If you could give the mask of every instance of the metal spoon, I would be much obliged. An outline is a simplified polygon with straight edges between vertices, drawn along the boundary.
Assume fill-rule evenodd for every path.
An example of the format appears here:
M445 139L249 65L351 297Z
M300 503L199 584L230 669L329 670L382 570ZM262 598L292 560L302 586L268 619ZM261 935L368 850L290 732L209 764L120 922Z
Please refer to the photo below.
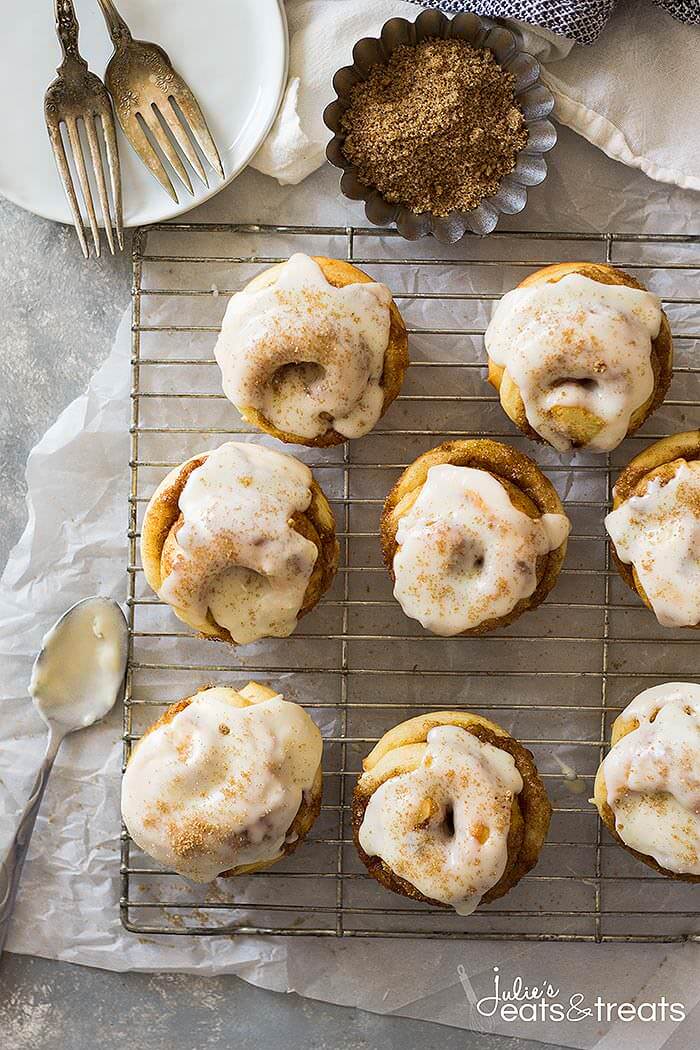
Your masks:
M126 669L128 632L123 612L114 600L92 596L77 603L62 616L44 637L41 650L35 661L29 688L34 704L49 730L46 752L29 799L22 813L16 835L7 855L0 865L0 955L6 939L24 861L49 776L61 742L67 734L91 725L109 712L117 699Z

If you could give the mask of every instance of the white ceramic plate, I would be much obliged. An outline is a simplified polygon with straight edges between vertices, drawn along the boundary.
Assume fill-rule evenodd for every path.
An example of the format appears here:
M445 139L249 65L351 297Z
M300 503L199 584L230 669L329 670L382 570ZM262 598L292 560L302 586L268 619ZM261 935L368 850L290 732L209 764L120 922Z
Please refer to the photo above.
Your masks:
M226 182L209 170L209 189L192 173L194 198L173 178L181 202L176 206L119 133L125 225L134 226L176 217L212 196L240 172L258 149L274 121L286 82L288 55L286 22L279 0L116 0L135 37L160 43L198 98L222 158ZM43 97L61 57L50 0L23 2L0 0L0 24L3 28L2 56L0 60L0 193L26 209L52 220L73 223L56 168L43 117ZM96 0L74 0L80 27L80 50L91 70L102 77L113 48Z

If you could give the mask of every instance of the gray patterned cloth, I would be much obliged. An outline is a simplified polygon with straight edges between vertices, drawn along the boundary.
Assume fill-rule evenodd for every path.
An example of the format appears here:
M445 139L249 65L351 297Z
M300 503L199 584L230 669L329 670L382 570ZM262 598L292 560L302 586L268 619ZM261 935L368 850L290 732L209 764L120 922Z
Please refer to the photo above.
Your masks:
M424 7L440 9L450 15L470 11L485 16L511 18L544 27L552 32L571 38L582 44L590 44L595 41L617 4L617 0L411 0ZM687 23L700 24L700 0L652 0L655 4L663 8L676 19Z

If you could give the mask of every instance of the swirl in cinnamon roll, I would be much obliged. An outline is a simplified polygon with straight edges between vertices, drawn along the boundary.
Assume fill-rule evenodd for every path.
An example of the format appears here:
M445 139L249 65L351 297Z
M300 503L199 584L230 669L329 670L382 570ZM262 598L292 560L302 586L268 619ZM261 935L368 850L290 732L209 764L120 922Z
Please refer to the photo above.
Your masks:
M220 875L229 876L267 867L296 848L308 832L320 810L322 787L321 759L322 741L318 728L306 712L267 687L252 682L239 691L229 687L210 687L170 706L134 747L122 781L122 816L132 838L151 857L195 882L208 882Z
M580 447L601 453L615 448L626 435L634 431L663 399L671 379L672 344L669 326L659 299L626 273L607 265L588 263L564 263L540 269L503 297L496 306L485 337L489 363L489 380L498 391L505 412L528 436L546 441L561 452Z
M386 733L363 763L364 772L357 782L353 799L353 831L358 852L372 876L392 891L429 903L450 906L460 914L470 914L479 904L501 897L536 863L549 825L551 807L529 752L497 725L468 712L444 711L412 718Z
M394 594L406 614L437 635L450 636L486 631L509 622L524 610L541 602L556 579L564 554L570 525L553 488L531 460L511 448L492 441L449 442L420 457L404 473L388 497L382 521L382 537L385 559L395 580Z
M215 350L225 393L247 421L287 442L321 446L330 445L367 434L398 394L408 362L406 329L386 285L374 281L348 263L296 253L287 261L264 272L230 299Z
M614 508L605 519L606 529L612 541L617 565L626 582L638 592L662 625L670 627L697 627L700 623L700 430L667 438L650 446L634 459L620 475L614 489Z
M142 529L142 558L148 582L183 621L206 636L243 644L265 637L287 637L295 628L299 617L315 605L332 580L338 555L332 512L308 467L294 458L258 445L230 442L190 460L166 476L148 505Z
M700 882L700 686L692 683L672 682L650 688L638 695L616 719L612 729L611 748L596 775L594 801L606 826L621 844L638 858L667 876L687 881Z

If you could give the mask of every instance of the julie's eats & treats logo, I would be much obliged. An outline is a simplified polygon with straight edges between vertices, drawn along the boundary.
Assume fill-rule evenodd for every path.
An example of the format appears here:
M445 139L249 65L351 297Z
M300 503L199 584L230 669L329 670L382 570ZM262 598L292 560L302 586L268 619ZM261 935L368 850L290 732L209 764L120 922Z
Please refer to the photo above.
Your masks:
M527 985L523 977L517 976L509 981L504 979L498 966L493 966L490 973L471 979L462 964L457 969L458 976L473 1012L480 1020L480 1027L490 1029L497 1023L530 1022L536 1023L559 1022L575 1022L606 1023L638 1021L647 1022L682 1022L685 1018L685 1005L680 1002L671 1002L663 994L656 1001L622 1002L609 1001L599 994L589 999L581 992L568 993L549 980L544 980L537 984Z

